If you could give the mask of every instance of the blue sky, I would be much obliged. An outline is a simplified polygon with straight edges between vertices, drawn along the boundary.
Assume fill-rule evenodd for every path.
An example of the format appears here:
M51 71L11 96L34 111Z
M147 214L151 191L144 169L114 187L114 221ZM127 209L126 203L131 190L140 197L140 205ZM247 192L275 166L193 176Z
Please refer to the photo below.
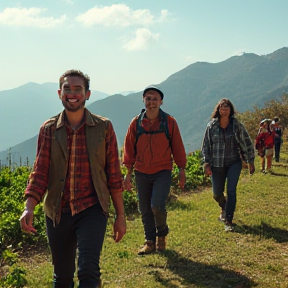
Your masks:
M0 0L0 91L14 88L29 82L43 83L48 82L57 82L60 75L65 71L72 68L79 69L91 77L91 89L111 94L126 91L142 91L147 85L160 83L176 72L197 61L203 61L215 63L223 61L234 55L239 55L244 52L262 55L269 54L280 48L288 46L288 0L133 0L129 1L65 0L28 0L22 1Z

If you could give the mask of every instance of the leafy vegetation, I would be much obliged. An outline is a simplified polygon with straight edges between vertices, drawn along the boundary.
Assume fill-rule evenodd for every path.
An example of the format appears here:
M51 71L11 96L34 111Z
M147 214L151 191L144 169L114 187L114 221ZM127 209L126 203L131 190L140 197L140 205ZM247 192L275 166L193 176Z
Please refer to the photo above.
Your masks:
M24 203L23 193L26 187L28 177L31 169L27 167L16 167L15 169L11 169L8 167L3 167L0 172L0 255L0 287L23 287L27 282L25 278L26 270L19 265L18 252L22 250L25 246L36 244L47 243L45 233L44 217L41 204L35 210L35 218L34 225L39 232L34 238L30 237L22 233L19 224L19 218L23 211Z
M284 93L281 98L272 100L265 103L263 108L258 108L255 105L251 111L247 111L236 116L245 126L248 132L252 138L255 138L258 132L259 124L263 119L268 118L272 119L276 116L280 118L281 122L280 121L281 125L284 130L288 125L288 94Z

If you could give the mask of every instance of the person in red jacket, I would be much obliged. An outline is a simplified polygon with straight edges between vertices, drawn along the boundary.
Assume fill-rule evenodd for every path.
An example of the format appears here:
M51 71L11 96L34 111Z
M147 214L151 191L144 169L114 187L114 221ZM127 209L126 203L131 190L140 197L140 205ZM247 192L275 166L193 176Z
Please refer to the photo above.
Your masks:
M184 189L185 181L185 177L186 155L179 128L175 119L171 116L160 109L163 102L164 95L162 91L154 86L148 86L143 93L143 100L145 107L139 115L132 119L125 138L124 147L124 158L123 162L128 171L124 181L124 187L127 191L132 189L131 176L134 169L139 203L139 210L142 216L142 222L144 226L145 242L143 247L138 251L138 255L142 255L152 253L156 251L162 251L166 249L166 237L169 231L167 220L166 201L170 190L172 169L174 160L179 169L179 187Z
M263 173L265 173L271 170L273 154L275 132L274 125L270 119L265 119L261 121L260 125L259 132L256 138L256 149L258 150L258 154L261 158L261 169Z

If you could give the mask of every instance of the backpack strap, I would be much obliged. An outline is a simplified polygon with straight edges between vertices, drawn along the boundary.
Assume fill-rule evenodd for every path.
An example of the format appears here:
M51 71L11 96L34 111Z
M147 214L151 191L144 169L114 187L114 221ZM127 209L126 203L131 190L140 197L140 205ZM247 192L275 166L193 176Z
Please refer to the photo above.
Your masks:
M171 137L169 132L168 121L168 114L162 111L161 109L159 110L160 114L160 123L159 130L155 131L147 131L143 128L142 123L143 119L145 115L146 110L144 109L143 108L137 118L136 123L136 133L135 150L136 152L136 145L140 136L145 133L146 134L152 134L165 133L165 135L168 141L169 141L169 145L171 148Z
M159 131L164 131L166 137L169 142L169 146L171 147L171 136L169 132L168 121L168 114L163 111L160 108L160 124Z

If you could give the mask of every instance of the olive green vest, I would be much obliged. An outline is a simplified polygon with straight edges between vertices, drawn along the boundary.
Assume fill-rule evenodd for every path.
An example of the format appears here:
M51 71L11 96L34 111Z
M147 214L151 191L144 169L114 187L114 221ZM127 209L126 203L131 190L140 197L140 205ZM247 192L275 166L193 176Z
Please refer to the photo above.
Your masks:
M51 119L45 128L54 130L51 146L51 155L49 175L48 186L44 201L44 211L47 216L52 219L55 227L60 221L60 210L61 200L64 190L68 166L67 143L67 135L65 125L63 125L64 113L63 112ZM101 205L104 212L108 212L108 209L110 201L110 194L107 185L107 180L105 172L106 158L106 144L105 140L108 127L110 121L103 117L92 114L86 109L86 134L87 148L91 174L94 187Z

